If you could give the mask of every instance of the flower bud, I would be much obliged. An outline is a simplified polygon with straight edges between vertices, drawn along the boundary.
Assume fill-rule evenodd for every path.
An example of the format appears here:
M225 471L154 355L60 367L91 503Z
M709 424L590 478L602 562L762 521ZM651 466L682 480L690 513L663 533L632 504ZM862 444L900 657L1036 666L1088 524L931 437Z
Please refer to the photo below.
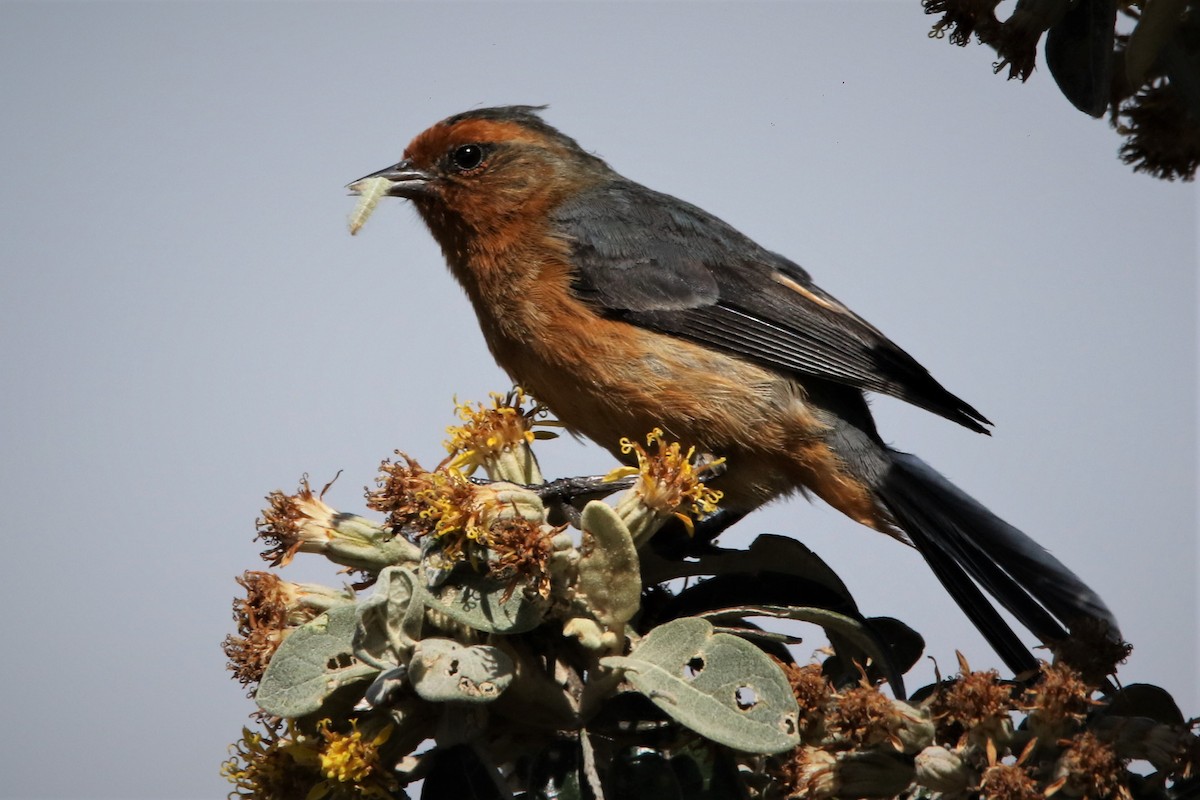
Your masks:
M914 761L916 783L933 791L945 794L955 794L965 791L975 780L974 774L960 756L943 746L929 746L917 754Z

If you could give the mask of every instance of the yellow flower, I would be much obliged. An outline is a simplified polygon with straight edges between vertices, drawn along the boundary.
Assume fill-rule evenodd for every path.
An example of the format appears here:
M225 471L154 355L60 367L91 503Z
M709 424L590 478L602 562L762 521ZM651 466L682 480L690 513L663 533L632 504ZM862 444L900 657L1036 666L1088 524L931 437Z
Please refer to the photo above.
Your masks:
M432 487L419 493L418 497L426 505L419 513L420 518L429 522L431 526L430 533L441 539L462 537L486 545L487 541L487 532L480 522L475 486L466 480L463 474L453 469L431 473Z
M524 407L528 398L522 389L517 387L505 396L490 392L492 402L490 407L483 404L455 403L457 415L464 424L446 428L451 438L444 443L451 456L450 467L471 475L482 466L493 478L502 477L509 480L521 480L515 475L499 475L492 474L505 458L515 451L525 451L527 456L531 457L528 447L536 439L554 438L555 434L534 430L534 426L552 426L558 423L544 418L546 414L545 407L532 403L528 409ZM523 467L517 466L518 474Z
M312 741L298 741L293 724L289 722L285 734L281 737L278 728L267 728L265 732L258 732L244 727L242 738L230 747L231 758L222 764L221 773L234 786L229 795L230 800L241 798L248 800L280 800L305 797L321 783L321 776L314 768L317 751Z
M317 728L324 741L319 757L319 766L322 776L336 789L338 784L352 784L356 791L350 796L390 798L389 790L396 786L396 781L382 766L378 748L387 741L393 730L393 724L385 725L372 739L367 740L357 726L357 720L351 720L349 734L330 730L331 720L325 719L319 722Z
M473 484L461 471L445 462L432 472L424 470L416 461L399 452L402 460L384 462L377 483L380 488L368 495L368 506L388 514L387 525L414 540L430 535L439 540L442 556L452 562L468 558L473 562L483 554L481 549L492 545L492 528L498 521L516 516L528 517L540 523L544 512L537 498L509 483L496 482L484 485ZM535 507L527 507L531 496Z
M691 534L693 530L692 516L698 517L715 512L722 495L720 491L709 488L702 481L702 476L724 462L723 458L705 462L699 466L694 465L695 448L691 446L685 454L678 442L666 443L662 429L656 428L646 436L647 447L657 447L652 453L627 437L619 442L623 453L636 453L638 467L625 467L612 471L605 479L612 480L635 475L641 476L635 487L644 504L652 510L679 518Z
M479 525L476 498L476 487L457 469L443 464L431 472L422 468L419 463L405 454L397 452L405 463L385 461L381 468L381 475L377 482L380 488L368 495L368 506L388 514L387 524L394 530L402 532L415 539L429 534L444 540L443 548L457 554L464 538L486 544L486 531Z

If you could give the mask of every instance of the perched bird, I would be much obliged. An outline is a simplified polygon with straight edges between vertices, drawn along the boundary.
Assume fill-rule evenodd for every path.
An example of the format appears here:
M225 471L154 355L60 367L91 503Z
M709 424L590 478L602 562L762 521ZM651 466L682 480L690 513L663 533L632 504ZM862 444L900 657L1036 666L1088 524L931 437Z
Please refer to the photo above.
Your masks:
M807 271L696 206L628 180L539 117L542 107L510 106L473 110L447 118L415 137L399 163L371 175L391 182L386 194L411 199L473 304L489 347L498 364L569 427L623 458L618 441L659 427L672 439L727 460L728 471L712 483L724 493L722 506L739 515L797 490L813 493L856 521L916 546L940 580L1012 670L1022 672L1037 662L979 590L981 585L1043 642L1059 641L1080 620L1103 620L1116 636L1115 620L1100 598L1053 555L972 499L921 460L887 446L877 432L863 392L890 394L981 433L991 423L977 410L944 388L911 355L814 283Z

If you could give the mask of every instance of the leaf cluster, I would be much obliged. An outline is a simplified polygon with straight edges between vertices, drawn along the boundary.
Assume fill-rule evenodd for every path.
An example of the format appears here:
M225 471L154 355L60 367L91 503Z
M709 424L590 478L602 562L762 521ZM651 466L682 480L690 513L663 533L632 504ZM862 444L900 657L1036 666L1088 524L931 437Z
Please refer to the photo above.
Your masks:
M688 557L664 556L647 544L664 524L678 537L692 533L677 514L697 511L695 490L662 485L663 480L694 480L701 470L647 462L635 481L542 481L527 437L519 430L481 462L490 479L469 480L453 468L458 452L431 473L409 458L385 463L367 503L389 515L384 523L332 510L304 484L295 496L271 494L267 559L279 561L281 553L318 553L361 574L357 591L290 584L263 572L240 580L249 596L234 603L239 632L225 643L236 678L253 689L261 730L247 729L224 768L238 798L401 798L421 780L421 798L722 798L972 796L1170 797L1187 784L1200 752L1190 725L1162 689L1135 686L1098 698L1098 687L1063 663L1022 684L960 664L960 675L922 690L906 703L903 677L924 649L920 636L895 619L865 617L836 573L795 540L763 534L744 550L697 546ZM811 664L795 662L796 621L820 626L829 644ZM1131 758L1151 762L1153 775L1139 779L1125 768ZM693 455L664 445L659 454L676 459ZM622 487L610 504L594 498ZM455 428L457 441L481 439ZM533 476L537 485L504 482Z

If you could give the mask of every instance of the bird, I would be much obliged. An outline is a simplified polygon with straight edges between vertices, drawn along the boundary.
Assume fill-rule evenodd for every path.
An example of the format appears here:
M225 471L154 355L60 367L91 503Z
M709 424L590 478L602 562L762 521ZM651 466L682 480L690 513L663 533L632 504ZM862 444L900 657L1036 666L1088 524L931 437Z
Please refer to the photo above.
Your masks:
M1120 636L1113 614L1094 590L1047 550L976 501L916 456L893 448L882 440L868 406L867 392L893 396L980 433L989 433L990 420L940 384L918 361L813 281L808 271L697 206L631 181L543 119L545 106L515 105L472 109L443 119L413 138L398 163L361 178L387 180L386 195L411 200L471 303L495 362L569 428L626 461L620 441L655 429L698 452L724 459L728 469L711 483L722 492L721 507L739 517L771 501L797 492L816 496L855 521L913 546L1006 665L1017 674L1037 669L1037 661L982 592L980 586L1043 643L1061 642L1082 622Z

